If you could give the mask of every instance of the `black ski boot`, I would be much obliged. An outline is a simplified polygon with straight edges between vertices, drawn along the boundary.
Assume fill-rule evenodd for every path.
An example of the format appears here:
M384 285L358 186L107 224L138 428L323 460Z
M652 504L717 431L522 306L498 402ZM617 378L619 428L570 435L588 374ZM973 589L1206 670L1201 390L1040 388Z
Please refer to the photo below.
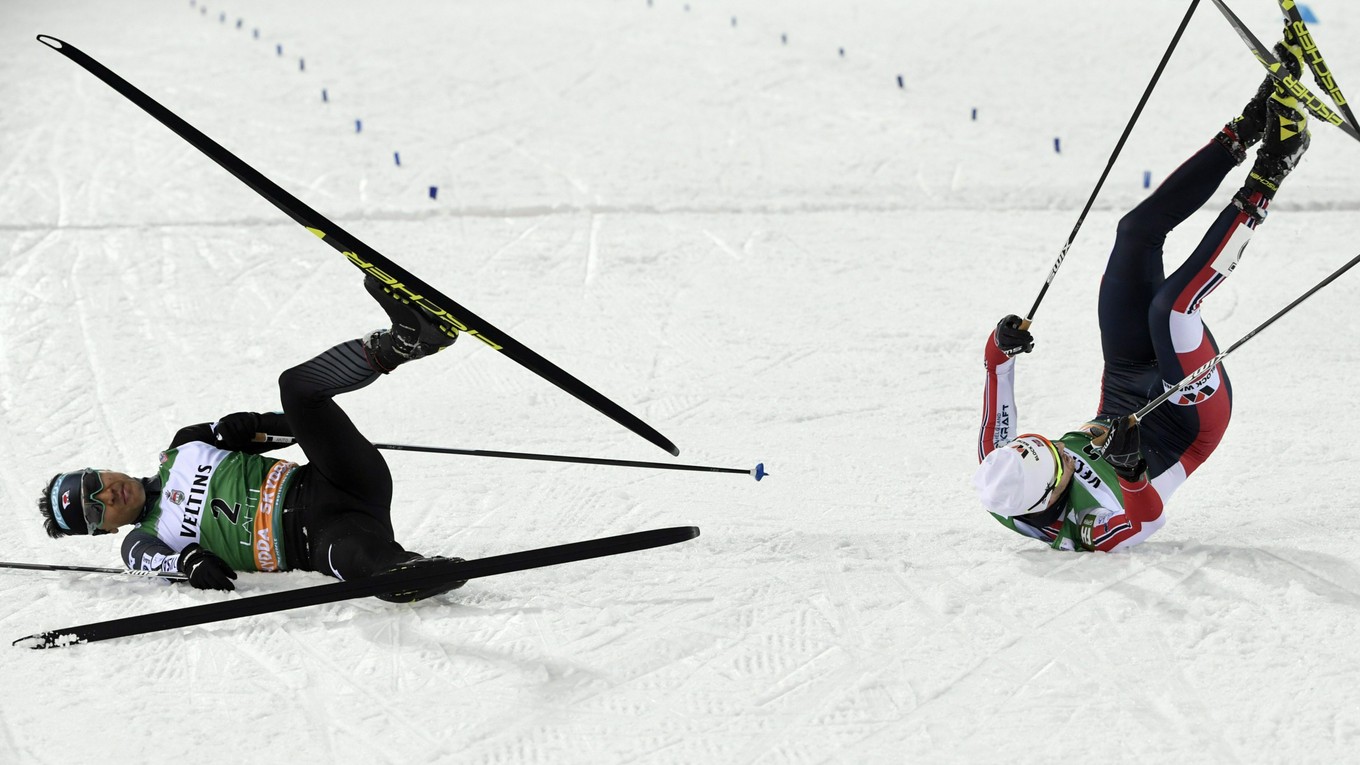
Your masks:
M418 601L459 588L466 584L466 580L459 580L417 589L407 590L375 596L380 600L397 603L408 603ZM425 557L413 552L407 552L404 559L379 573L386 573L427 567L437 562L464 562L463 558L436 556Z
M1255 162L1243 187L1246 191L1259 193L1266 200L1272 199L1284 179L1297 164L1309 146L1311 140L1306 109L1294 96L1278 85L1266 103L1267 120L1264 137ZM1301 57L1302 47L1295 47Z
M387 288L374 276L365 276L365 288L381 305L392 321L392 328L375 330L363 338L363 346L372 366L378 371L386 374L405 362L425 357L449 346L456 340L457 330L446 324L441 324L431 315Z
M1266 133L1268 125L1268 112L1267 103L1277 93L1288 95L1269 74L1259 86L1254 96L1243 108L1242 113L1225 125L1215 138L1233 157L1238 165L1246 159L1248 149L1260 141ZM1273 50L1275 57L1282 63L1282 73L1287 73L1297 80L1302 76L1303 50L1291 27L1286 24L1282 41L1276 43Z

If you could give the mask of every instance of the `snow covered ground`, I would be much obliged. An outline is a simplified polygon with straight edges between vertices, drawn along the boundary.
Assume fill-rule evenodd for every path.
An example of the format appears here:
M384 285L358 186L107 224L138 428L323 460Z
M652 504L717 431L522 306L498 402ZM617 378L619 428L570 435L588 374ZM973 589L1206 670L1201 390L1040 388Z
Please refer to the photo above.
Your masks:
M358 601L49 652L0 649L0 762L49 763L144 760L414 763L1342 762L1360 753L1360 522L1351 395L1360 275L1348 275L1232 356L1236 419L1218 453L1174 498L1165 530L1128 555L1061 555L1003 530L971 494L984 337L1001 314L1027 312L1187 5L1166 0L1132 3L876 0L558 0L552 1L3 0L0 12L0 498L4 559L117 566L117 539L48 540L33 505L44 481L57 470L88 464L146 474L176 428L242 409L275 409L279 371L384 322L342 258L95 79L33 39L47 33L86 50L348 230L658 428L681 447L680 462L770 469L769 479L392 453L398 537L412 550L474 557L649 528L697 524L703 536L676 547L476 581L451 596L410 606ZM1056 433L1093 413L1099 379L1094 291L1117 217L1240 109L1262 72L1210 4L1202 3L1037 316L1038 350L1020 362L1023 427ZM488 348L467 340L341 401L373 440L654 460L669 457ZM1232 278L1204 309L1220 341L1232 342L1357 253L1359 144L1316 124L1313 145ZM9 640L45 629L221 600L224 595L111 576L0 571L0 635ZM1318 0L1316 35L1343 87L1360 90L1360 7ZM318 574L242 574L236 598L320 583ZM1258 35L1276 40L1278 11L1270 0L1234 0ZM1214 209L1174 234L1168 252L1188 253Z

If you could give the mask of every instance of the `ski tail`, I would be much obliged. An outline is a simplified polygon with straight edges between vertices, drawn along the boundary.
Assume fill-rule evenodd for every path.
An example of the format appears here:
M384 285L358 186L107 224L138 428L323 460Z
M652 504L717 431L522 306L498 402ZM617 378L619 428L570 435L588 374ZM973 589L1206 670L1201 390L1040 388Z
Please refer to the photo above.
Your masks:
M1319 119L1334 125L1359 142L1360 134L1355 127L1324 101L1291 75L1275 57L1271 49L1260 41L1222 0L1211 0L1269 74L1305 106L1307 110Z
M48 631L14 640L13 645L37 649L55 648L282 611L350 599L434 586L452 580L466 580L644 550L683 542L699 536L699 528L690 526L656 529L465 561L450 560L434 565L382 574L364 579L345 581L129 617Z
M50 35L38 35L37 39L92 74L192 145L287 215L345 256L356 267L377 279L405 300L418 305L453 336L462 333L471 335L645 439L673 455L680 454L674 443L630 412L414 276L283 189L235 155L124 79L76 47Z
M1295 0L1279 0L1279 4L1295 34L1298 38L1305 54L1305 59L1314 78L1341 111L1352 127L1360 128L1354 113L1335 79L1334 74L1327 65L1303 17Z

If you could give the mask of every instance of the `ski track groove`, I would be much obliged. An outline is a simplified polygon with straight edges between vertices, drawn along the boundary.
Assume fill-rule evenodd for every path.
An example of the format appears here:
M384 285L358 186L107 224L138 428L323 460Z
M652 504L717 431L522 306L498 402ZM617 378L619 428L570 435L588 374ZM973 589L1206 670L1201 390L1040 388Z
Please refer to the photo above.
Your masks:
M77 323L85 353L80 356L83 367L88 374L84 377L94 388L94 403L90 408L107 433L115 435L113 447L117 453L120 464L133 464L128 458L122 442L116 435L119 431L114 425L106 404L104 376L99 370L97 346L92 334L88 312L82 308L76 311ZM74 305L82 306L88 301L78 275L82 272L81 264L87 259L82 249L77 254L71 269L72 290L75 294Z
M567 218L585 215L635 216L663 218L684 215L707 216L795 217L809 215L831 215L919 213L923 208L909 202L898 204L809 202L789 205L729 204L684 206L550 203L512 207L482 206L408 212L358 209L328 216L347 228L366 222L425 222L443 219L483 219L497 221L507 219ZM80 223L65 222L69 216L64 205L57 224L0 223L0 232L32 233L45 231L106 233L160 228L168 230L239 230L245 228L290 228L298 224L285 216L265 218L249 217L206 220L192 219L162 219L125 223L99 221ZM1353 202L1314 203L1292 207L1291 213L1360 212L1360 200ZM1051 203L1026 205L1004 210L989 206L989 212L1048 213L1068 207L1068 201L1056 200ZM960 205L931 207L929 211L942 214L975 212L977 207ZM1125 211L1124 206L1104 208L1093 207L1092 214L1115 214ZM810 258L815 255L784 235L782 240Z
M810 721L841 699L842 693L832 693L854 685L853 679L862 674L854 663L846 662L823 673L819 673L810 667L824 657L841 651L841 646L833 644L824 648L768 684L774 687L796 674L806 670L810 677L772 695L754 700L756 706L768 706L778 699L806 690L799 694L805 699L813 699L795 705L797 712L779 716L780 725L771 727L745 746L736 756L737 761L755 763L779 751L780 745L797 737L788 735L790 730Z
M1178 705L1192 705L1196 710L1194 719L1216 723L1198 727L1197 731L1207 738L1215 754L1213 760L1241 762L1246 761L1224 734L1224 726L1219 723L1218 717L1204 700L1203 695L1186 674L1184 662L1178 654L1163 630L1155 630L1152 635L1161 647L1160 655L1164 664L1170 664L1173 671L1169 673L1164 672L1159 675L1159 679L1171 679L1177 690L1170 695ZM1192 577L1188 576L1175 583L1180 585ZM1191 576L1202 570L1202 565L1195 569ZM1156 699L1146 701L1150 708Z
M1297 562L1281 555L1267 548L1258 548L1259 552L1264 554L1292 568L1302 572L1311 578L1337 590L1347 595L1349 600L1354 604L1360 605L1360 593L1330 578L1317 573Z
M583 286L589 287L594 284L600 265L599 246L600 230L604 221L604 215L591 213L590 218L589 235L586 249L585 268L583 282Z
M477 267L471 275L475 277L487 275L494 263L496 263L502 255L510 251L541 228L543 223L539 220L520 232L509 242L502 245L489 255L483 257Z
M437 746L440 742L419 728L406 725L406 721L398 718L399 712L392 707L390 700L377 694L351 676L352 670L356 667L363 666L370 656L379 650L377 645L371 641L366 641L358 656L352 657L352 664L348 667L341 667L332 659L289 631L282 630L283 634L289 638L303 652L309 655L320 665L326 668L328 677L339 679L343 685L349 687L358 695L369 699L374 705L370 708L389 720L390 726L387 730L405 730L408 736L420 739L424 743L433 747L427 751L439 751ZM352 624L353 620L345 620Z

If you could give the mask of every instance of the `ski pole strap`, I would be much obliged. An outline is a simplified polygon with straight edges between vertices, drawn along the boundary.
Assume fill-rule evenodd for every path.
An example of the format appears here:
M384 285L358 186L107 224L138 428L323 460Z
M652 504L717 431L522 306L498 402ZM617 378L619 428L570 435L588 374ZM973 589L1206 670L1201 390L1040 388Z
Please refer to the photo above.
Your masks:
M398 444L374 443L374 447L382 450L405 451L512 459L644 468L699 472L733 473L750 475L758 482L770 473L766 472L763 462L750 469L636 461L574 456L483 450L478 450ZM294 437L258 433L253 438L254 442L286 445L295 443Z

